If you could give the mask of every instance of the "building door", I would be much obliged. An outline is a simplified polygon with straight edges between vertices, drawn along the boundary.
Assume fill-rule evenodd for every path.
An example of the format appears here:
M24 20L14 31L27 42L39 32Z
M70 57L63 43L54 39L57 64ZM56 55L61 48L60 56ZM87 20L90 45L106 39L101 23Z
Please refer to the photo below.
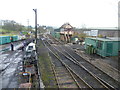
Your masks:
M107 56L112 56L112 51L113 53L112 49L113 51L113 43L107 43Z

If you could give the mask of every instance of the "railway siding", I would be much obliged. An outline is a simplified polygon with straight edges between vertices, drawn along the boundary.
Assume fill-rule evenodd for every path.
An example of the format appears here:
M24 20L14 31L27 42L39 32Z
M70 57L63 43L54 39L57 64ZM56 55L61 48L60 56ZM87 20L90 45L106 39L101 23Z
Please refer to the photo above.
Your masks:
M83 52L79 51L77 51L78 54L85 59L97 67L101 70L106 73L112 77L117 81L119 81L120 78L119 73L120 75L120 71L119 71L108 64L106 63L101 59L100 60L98 59L92 60L94 61L89 61L89 58L91 58L83 54Z
M93 76L95 75L93 75L84 68L74 61L71 59L71 61L69 57L69 61L66 57L63 57L67 59L62 59L62 61L66 64L77 74L82 78L86 81L84 82L86 82L93 88L105 88L105 86L98 80ZM60 57L64 54L62 54L58 52L60 56Z
M54 59L51 60L54 60L55 65L54 65L53 63L53 68L54 68L56 64L57 67L58 65L58 69L57 72L59 72L59 68L60 70L60 73L56 73L58 74L55 76L60 75L60 76L57 77L61 77L60 78L57 78L56 76L56 80L59 84L59 81L63 80L65 82L57 85L60 87L60 85L62 85L66 87L66 84L68 88L75 88L77 84L77 87L82 88L93 88L85 82L81 77L78 77L80 76L76 74L72 69L67 66L69 65L67 65L63 62L62 61L60 58L55 52L53 53L54 50L52 48L53 51L50 50L52 49L49 49L50 47L48 49L52 52L53 55L50 56L54 57ZM59 74L61 73L61 68L60 67L61 65L64 66L65 67L63 71L65 70L68 70L66 71L70 73L68 74L69 73L65 73L65 76L63 72L62 71L62 75ZM67 76L67 82L65 81L64 80L65 77L65 80ZM55 69L53 70L55 73L56 75ZM62 80L61 78L62 77L64 76L64 77ZM57 57L57 59L56 61L55 57ZM46 44L47 45L49 46L50 45ZM71 74L72 78L70 76ZM73 77L74 80L72 80ZM60 61L61 63L60 65ZM68 85L69 83L69 87ZM58 61L59 59L59 62Z
M69 67L72 68L72 70L74 70L76 73L81 76L81 78L84 78L84 80L92 87L94 88L106 88L101 82L95 78L92 74L88 73L89 72L84 69L81 67L80 66L76 65L76 63L73 61L72 63L70 60L67 60L68 58L65 57L65 56L56 50L56 51L59 54L62 61L64 62L65 64L67 64ZM79 71L75 71L79 69ZM86 75L86 77L85 76ZM73 62L74 62L74 63Z
M76 61L78 61L88 70L98 77L98 78L102 80L108 84L112 87L113 85L114 88L118 88L119 82L115 80L111 77L105 73L101 70L96 67L82 58L77 54L69 49L65 48L64 48L66 53L69 55L67 56L69 56ZM68 54L68 52L69 52L69 53ZM81 63L81 62L82 62L83 63Z
M58 88L78 88L78 87L73 79L70 74L65 67L58 59L60 57L53 56L56 54L50 53L50 55L52 59L51 58L52 61L51 62L54 74L56 78L56 83L57 81Z
M72 51L71 48L66 47L63 45L56 43L56 45L54 44L51 45L56 48L57 48L56 50L56 52L58 48L58 52L58 53L62 53L62 55L59 54L60 59L61 58L65 58L67 56L68 59L72 58L71 59L71 61L73 61L76 65L76 60L78 64L79 61L80 66L81 66L85 69L90 73L96 77L98 81L98 78L101 82L102 80L102 85L104 83L106 85L110 88L118 88L119 83L111 77L95 66L93 65L89 62L88 62L74 52L73 53L73 49ZM68 64L68 60L65 59L63 59L66 64ZM57 42L57 40L53 40L52 38L51 42L55 42L53 43ZM59 46L62 46L62 48L59 48ZM73 64L69 65L72 66L72 65Z

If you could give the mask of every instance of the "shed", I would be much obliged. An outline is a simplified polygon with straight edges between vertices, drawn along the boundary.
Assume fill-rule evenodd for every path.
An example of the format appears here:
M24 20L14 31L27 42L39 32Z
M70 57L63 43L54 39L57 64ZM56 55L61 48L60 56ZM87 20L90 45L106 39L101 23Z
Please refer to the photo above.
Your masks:
M86 38L85 41L85 47L86 51L90 53L90 54L95 52L96 53L99 55L104 57L109 56L118 56L118 52L120 51L120 38L116 37L118 38L94 38L88 37L90 38Z

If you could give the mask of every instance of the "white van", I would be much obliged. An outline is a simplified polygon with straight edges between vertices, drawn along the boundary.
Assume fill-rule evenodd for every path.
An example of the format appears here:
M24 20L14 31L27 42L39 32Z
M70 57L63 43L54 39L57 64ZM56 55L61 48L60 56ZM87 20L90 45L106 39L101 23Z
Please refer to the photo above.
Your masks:
M26 48L26 52L32 51L36 51L35 43L30 43Z
M26 48L26 50L25 54L24 59L31 58L31 57L36 58L36 48L34 43L30 43Z

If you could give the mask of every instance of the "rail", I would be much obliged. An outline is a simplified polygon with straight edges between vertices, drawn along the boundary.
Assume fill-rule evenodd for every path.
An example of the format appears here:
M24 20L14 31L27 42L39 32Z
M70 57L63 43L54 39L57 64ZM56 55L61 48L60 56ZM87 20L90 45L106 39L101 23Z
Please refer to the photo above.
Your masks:
M77 79L75 78L75 76L80 79L80 81L82 81L82 83L84 83L84 86L82 87L83 88L83 87L86 87L86 88L93 88L84 81L82 78L79 77L79 75L76 74L69 66L64 63L57 54L57 56L55 52L53 52L50 48L48 48L48 46L47 46L48 44L43 43L45 44L49 51L58 59L70 74L78 87L81 88L80 84ZM55 76L56 76L56 70L54 69L55 68L55 65L54 64L52 64L53 65L53 71L54 71ZM59 81L58 81L58 78L56 77L56 81L57 81L59 89L60 88ZM73 74L75 74L73 75ZM74 76L74 75L76 75Z
M86 70L86 69L79 65L68 57L67 56L64 56L67 57L67 59L69 59L70 61L72 61L72 64L74 63L74 66L78 65L79 67L78 68L81 69L83 73L84 72L85 74L88 74L86 75L88 80L88 76L89 76L89 78L91 78L93 81L96 81L96 84L95 85L90 83L91 81L87 80L87 83L89 83L89 85L91 85L92 88L98 88L98 87L101 87L101 88L108 88L98 79L91 72L88 72L88 70ZM57 50L56 51L58 51L59 53L62 53ZM64 61L61 59L62 62ZM71 68L70 65L69 68ZM73 70L73 69L70 69ZM89 75L87 76L87 75ZM62 55L63 55L63 54ZM64 62L65 63L65 62ZM72 65L71 65L72 66ZM80 76L80 75L79 75ZM82 78L83 78L83 77ZM84 78L85 79L85 78ZM97 85L98 84L98 85ZM97 87L98 86L98 87Z
M85 69L88 70L88 69L86 69L86 65L88 66L89 65L92 69L93 67L96 68L96 69L94 69L95 70L95 72L89 71L94 74L96 78L103 82L104 84L106 83L109 88L118 88L119 82L116 81L110 76L106 73L101 70L99 68L89 62L90 62L82 58L79 54L76 53L77 55L79 55L80 57L77 57L76 59L75 54L73 58L73 53L72 54L69 54L70 53L70 48L67 50L67 47L64 48L64 52L66 52L68 54L67 56L68 56L73 59L74 61L76 61L77 63L79 63L78 61L79 61L78 58L80 59L82 59L82 62L84 62L84 63L80 63ZM95 72L98 72L98 74L96 75L96 73ZM106 79L105 78L103 79L103 77L106 77ZM60 50L62 50L63 47ZM62 54L65 55L65 53ZM98 69L96 70L96 69ZM108 79L110 79L108 80ZM56 40L57 41L57 40ZM58 47L59 47L59 46ZM72 49L71 49L72 50ZM75 53L75 52L74 52ZM85 63L85 64L84 63ZM90 65L91 65L91 66ZM104 80L105 79L105 80ZM110 84L109 84L110 83Z

